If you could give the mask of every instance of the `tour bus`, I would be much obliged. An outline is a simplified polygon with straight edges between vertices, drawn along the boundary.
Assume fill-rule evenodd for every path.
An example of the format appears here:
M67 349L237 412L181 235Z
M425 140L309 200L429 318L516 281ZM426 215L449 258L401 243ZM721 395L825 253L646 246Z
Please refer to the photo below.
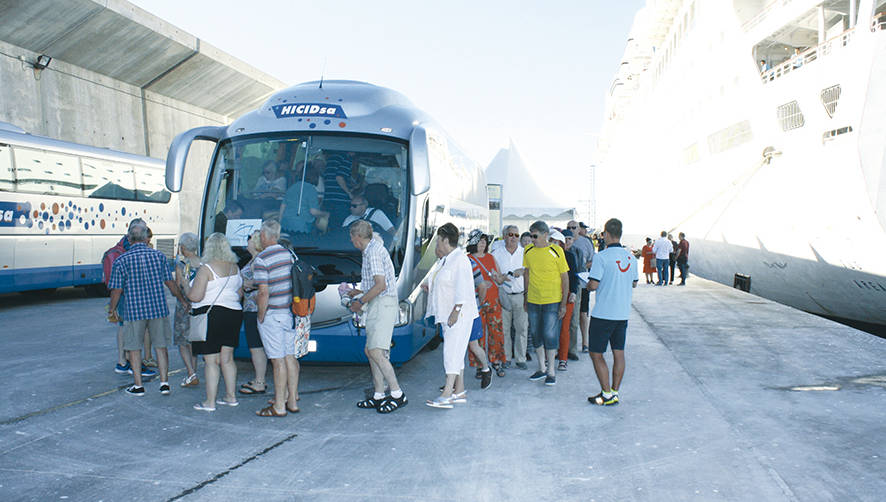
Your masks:
M164 188L164 164L161 160L32 135L11 124L0 122L0 292L51 290L67 286L82 286L94 294L105 294L101 263L103 254L125 234L130 220L137 217L143 218L154 233L152 244L171 259L175 251L174 241L179 230L179 198Z
M400 93L356 80L303 83L274 94L258 109L244 115L226 127L200 127L181 133L174 139L167 157L166 180L168 190L179 192L190 144L197 139L216 143L206 181L200 223L200 242L216 231L225 232L244 265L249 259L245 241L264 219L273 218L280 220L284 236L299 258L313 265L319 272L316 308L312 315L310 339L314 350L302 360L318 362L364 362L365 327L343 306L338 289L342 283L360 286L362 256L349 239L347 225L356 217L370 220L389 253L395 268L400 309L389 356L394 364L410 360L435 334L435 327L424 319L426 298L419 285L435 262L435 231L440 225L452 221L464 235L474 228L487 229L488 207L484 171L468 158L444 131ZM248 357L243 333L237 355Z

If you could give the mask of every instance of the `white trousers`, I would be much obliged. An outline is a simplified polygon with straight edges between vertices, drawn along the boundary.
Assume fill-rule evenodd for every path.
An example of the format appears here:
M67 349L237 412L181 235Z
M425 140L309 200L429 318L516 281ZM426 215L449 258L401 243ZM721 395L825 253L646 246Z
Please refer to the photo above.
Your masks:
M464 362L473 323L473 319L468 319L462 315L452 327L447 326L446 320L441 324L443 336L443 355L444 369L446 374L459 374L464 368Z

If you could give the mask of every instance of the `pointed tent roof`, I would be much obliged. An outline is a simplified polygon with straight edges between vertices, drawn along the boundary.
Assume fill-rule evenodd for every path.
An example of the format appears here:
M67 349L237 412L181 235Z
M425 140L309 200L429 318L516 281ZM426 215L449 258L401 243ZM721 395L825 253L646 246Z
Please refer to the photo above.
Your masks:
M558 202L544 192L542 186L529 170L511 139L508 148L501 148L486 169L487 184L502 184L502 213L504 217L513 216L523 217L532 215L536 217L549 216L555 216L574 208L562 202Z

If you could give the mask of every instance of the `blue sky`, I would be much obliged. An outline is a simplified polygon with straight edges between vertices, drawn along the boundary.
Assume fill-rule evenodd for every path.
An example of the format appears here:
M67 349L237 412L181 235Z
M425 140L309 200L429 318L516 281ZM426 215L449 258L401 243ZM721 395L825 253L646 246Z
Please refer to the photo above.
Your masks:
M593 148L603 120L605 96L622 56L633 17L646 0L515 0L385 1L329 0L325 1L137 0L134 4L288 84L318 79L325 65L325 78L362 80L398 90L435 118L483 168L511 138L546 192L562 200L586 198L583 170L593 162Z

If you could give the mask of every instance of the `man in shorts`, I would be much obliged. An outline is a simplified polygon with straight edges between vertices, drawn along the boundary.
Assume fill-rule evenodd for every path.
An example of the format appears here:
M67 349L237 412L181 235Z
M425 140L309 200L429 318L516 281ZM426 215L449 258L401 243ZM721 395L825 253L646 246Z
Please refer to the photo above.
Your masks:
M254 283L258 289L257 298L258 311L257 316L259 334L267 356L272 362L275 391L274 403L256 412L260 417L282 417L300 411L297 404L298 396L298 383L300 367L297 359L307 354L310 317L293 316L291 309L292 295L291 268L294 259L292 253L278 243L280 236L280 223L275 220L263 221L259 237L264 251L255 256L253 264Z
M148 247L148 229L143 221L134 222L129 226L128 239L131 244L129 250L121 255L114 261L108 286L111 294L110 311L115 313L122 296L124 304L123 315L123 347L127 352L135 383L124 391L132 396L143 396L145 392L142 382L142 354L146 328L150 334L151 341L157 353L160 376L160 393L167 396L170 392L168 381L168 347L172 337L168 307L163 289L164 284L186 309L189 304L172 277L165 254Z
M380 238L374 238L372 224L368 221L360 219L350 224L349 231L352 244L362 252L362 274L361 289L353 289L348 293L353 299L349 307L352 312L359 312L366 305L366 345L364 349L369 361L374 387L374 396L359 402L357 407L367 409L375 409L380 413L390 413L409 403L400 387L389 358L393 329L399 315L398 295L396 288L396 278L392 262ZM391 391L390 395L384 394L386 381ZM361 293L361 297L353 298Z
M619 243L622 233L622 223L617 219L612 218L606 222L603 233L606 248L595 256L589 274L588 290L596 291L595 305L591 313L589 332L589 350L597 377L601 387L601 394L587 398L592 404L608 406L618 404L619 400L618 393L625 369L625 360L624 353L627 323L631 307L632 289L636 287L639 278L638 265L633 255ZM610 385L609 370L603 356L608 345L611 345L613 356L612 380Z

